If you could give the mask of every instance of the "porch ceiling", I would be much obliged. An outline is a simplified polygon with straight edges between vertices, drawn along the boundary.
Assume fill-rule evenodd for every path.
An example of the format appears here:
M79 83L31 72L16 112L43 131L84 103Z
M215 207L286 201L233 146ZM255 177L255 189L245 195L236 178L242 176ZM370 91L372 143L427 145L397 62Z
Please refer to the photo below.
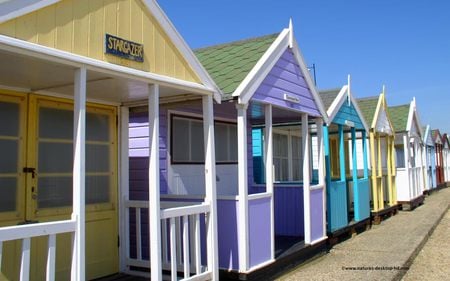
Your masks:
M272 108L273 124L292 123L301 123L301 112L280 108L273 106ZM249 106L249 111L251 120L253 124L261 125L265 123L264 110L265 104L260 103L256 102L251 102ZM310 123L314 121L315 117L309 116Z
M16 89L24 91L45 94L52 94L70 97L73 97L74 87L74 75L76 67L62 64L20 54L13 53L5 50L0 50L0 87ZM95 101L102 101L112 103L121 103L141 101L147 99L148 83L139 80L135 80L128 78L120 77L119 72L117 76L94 71L88 69L87 82L87 99ZM178 97L183 98L189 98L190 91L165 85L160 87L160 96L172 98Z

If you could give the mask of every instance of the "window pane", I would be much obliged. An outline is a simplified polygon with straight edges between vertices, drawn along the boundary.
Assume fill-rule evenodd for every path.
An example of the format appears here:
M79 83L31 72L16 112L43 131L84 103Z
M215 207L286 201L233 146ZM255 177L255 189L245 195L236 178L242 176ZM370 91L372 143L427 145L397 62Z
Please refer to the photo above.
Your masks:
M274 158L275 174L275 180L278 181L287 181L289 180L288 175L288 161L289 160L285 159Z
M0 201L0 212L15 211L16 209L16 201L17 183L17 179L15 178L0 178L0 194L1 192Z
M88 144L86 147L86 172L110 172L110 160L109 145Z
M87 176L86 181L86 203L89 204L101 203L105 203L110 201L109 187L110 183L110 176Z
M18 166L18 141L16 140L0 140L0 173L17 173Z
M216 159L219 163L220 162L228 161L228 126L225 124L216 123L215 128L215 141L216 155Z
M19 128L19 104L6 102L0 102L0 136L18 136Z
M397 167L402 168L404 168L405 167L404 154L403 146L398 146L400 147L395 147L396 155L396 161Z
M230 149L229 154L230 152L230 161L237 162L238 157L238 153L237 134L237 126L235 125L229 125L229 138L230 146L229 144Z
M203 123L198 121L191 121L191 160L195 162L199 162L204 161L204 150L203 127Z
M277 134L273 134L274 152L274 157L288 157L288 146L287 148L288 139L287 135Z
M184 119L173 118L172 129L172 157L173 161L182 161L186 162L189 161L189 121Z
M91 113L87 113L86 120L86 139L89 141L110 141L109 123L109 116L107 115Z
M71 173L73 166L73 147L72 143L61 143L43 142L39 142L38 167L38 173Z
M291 140L292 148L292 166L293 164L292 171L293 181L297 181L302 180L303 170L302 172L303 166L302 151L301 138L296 136L292 136Z
M42 177L38 179L38 187L37 191L38 193L37 200L39 209L57 207L72 206L72 179L71 175L66 177Z
M67 139L73 139L73 110L67 110L41 107L39 110L39 136L42 138Z

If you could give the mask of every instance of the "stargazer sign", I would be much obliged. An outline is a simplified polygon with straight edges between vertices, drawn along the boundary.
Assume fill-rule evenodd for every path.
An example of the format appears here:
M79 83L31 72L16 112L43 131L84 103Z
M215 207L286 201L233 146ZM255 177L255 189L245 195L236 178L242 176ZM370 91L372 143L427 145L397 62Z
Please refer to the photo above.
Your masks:
M105 34L105 53L113 55L127 59L139 62L144 62L144 49L143 45L120 38L109 34Z

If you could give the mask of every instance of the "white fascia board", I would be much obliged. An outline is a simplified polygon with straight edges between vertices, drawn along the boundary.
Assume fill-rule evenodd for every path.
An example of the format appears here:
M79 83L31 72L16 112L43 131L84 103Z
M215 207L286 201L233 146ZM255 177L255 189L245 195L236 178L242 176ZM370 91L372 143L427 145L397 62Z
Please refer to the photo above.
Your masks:
M418 128L422 141L423 141L423 137L425 133L423 130L421 120L420 122L420 118L419 113L417 109L417 105L414 99L414 110L416 118L416 120Z
M17 2L17 6L15 10L9 13L2 16L0 16L0 24L4 22L8 21L21 16L35 11L46 7L54 4L58 2L60 2L60 0L43 0L32 4L26 5L26 2L24 3L20 1L15 1Z
M369 132L369 127L359 107L358 103L356 99L352 94L350 97L350 98L353 105L358 114L359 117L363 124L364 128L366 132Z
M140 81L151 84L157 84L191 91L198 94L214 94L215 90L201 84L171 77L143 71L131 68L113 64L102 61L47 47L2 35L0 35L0 50L4 50L12 53L24 55L57 63L76 68L85 67L89 70L96 71L106 74L121 77Z
M327 110L327 112L328 118L330 122L334 122L333 121L336 115L339 111L342 105L346 99L346 95L348 92L348 85L344 85L341 89L339 93L335 99Z
M155 18L180 52L183 57L193 69L198 76L202 82L207 88L214 89L214 98L217 103L221 103L222 97L222 92L200 62L196 56L164 12L155 0L144 0L144 5L145 4L149 11Z
M324 123L329 124L329 120L325 109L321 99L316 88L316 87L312 81L309 71L307 69L305 61L298 45L297 40L296 41L294 37L294 45L292 49L292 50L297 61L303 74L305 80L309 88L312 93L314 99L324 120Z
M410 132L411 131L414 120L414 106L412 100L409 107L407 123L406 127L406 131Z
M233 97L239 97L239 104L247 104L257 89L268 74L289 45L289 29L284 29L272 44L266 51L247 75L241 83L232 94Z
M375 128L377 123L377 121L379 117L380 112L382 104L382 100L381 95L383 94L380 94L378 100L374 116L371 123L371 128Z

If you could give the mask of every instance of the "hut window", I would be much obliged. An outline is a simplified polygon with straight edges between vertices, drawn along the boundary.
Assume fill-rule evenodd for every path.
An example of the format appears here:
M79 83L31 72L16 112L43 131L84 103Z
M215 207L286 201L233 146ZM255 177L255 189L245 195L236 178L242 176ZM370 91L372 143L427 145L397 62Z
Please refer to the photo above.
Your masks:
M278 130L278 132L274 132L273 137L273 149L274 159L275 181L279 182L300 181L302 180L303 168L302 141L298 131L284 130Z
M396 156L396 163L398 168L405 168L404 149L403 145L397 145L395 146Z
M330 138L330 144L329 142L330 147L330 151L331 169L331 176L333 179L340 178L340 174L339 157L339 146L338 139L336 138Z
M195 164L204 164L204 143L203 122L201 119L176 116L172 116L171 129L171 151L172 163L177 164L182 164L186 163ZM216 162L219 163L237 163L237 124L215 121L215 140Z

